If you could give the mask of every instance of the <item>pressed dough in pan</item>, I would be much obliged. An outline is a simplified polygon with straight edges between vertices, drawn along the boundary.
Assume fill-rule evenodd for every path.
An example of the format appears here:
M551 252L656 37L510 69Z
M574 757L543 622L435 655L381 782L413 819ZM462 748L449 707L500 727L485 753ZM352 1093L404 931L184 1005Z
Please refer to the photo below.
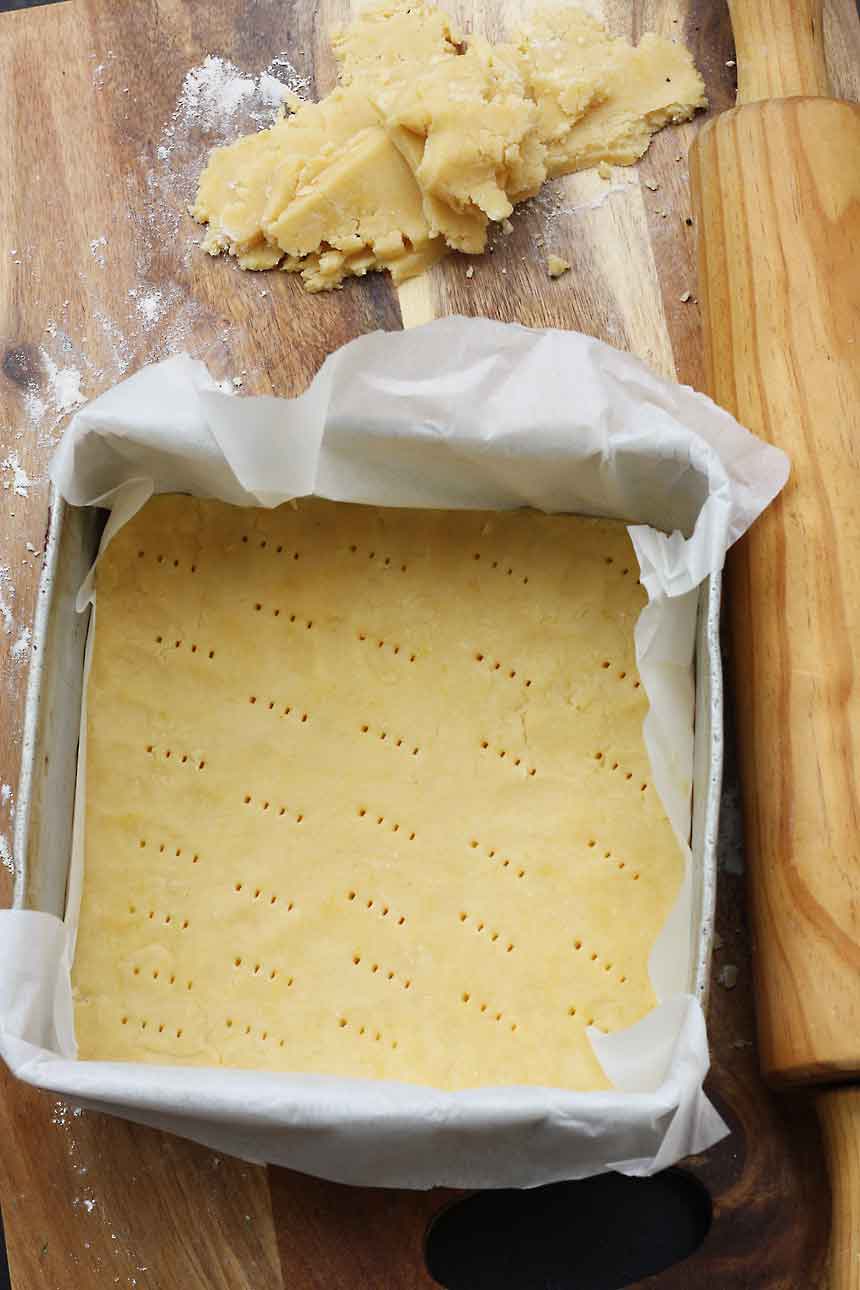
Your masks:
M641 731L647 704L634 667L633 626L645 600L628 536L619 523L543 515L382 509L309 500L268 512L168 496L153 499L113 540L97 569L97 623L88 691L85 879L74 969L77 1033L81 1058L239 1066L410 1081L448 1088L525 1083L588 1089L608 1086L585 1035L589 1021L609 1032L632 1023L654 1006L646 959L679 889L683 859L652 784Z

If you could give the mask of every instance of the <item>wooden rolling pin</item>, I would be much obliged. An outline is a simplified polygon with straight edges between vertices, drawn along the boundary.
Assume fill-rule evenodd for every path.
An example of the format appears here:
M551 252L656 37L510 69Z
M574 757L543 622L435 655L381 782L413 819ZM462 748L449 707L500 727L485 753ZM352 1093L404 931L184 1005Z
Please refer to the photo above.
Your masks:
M703 126L690 155L709 392L754 432L787 451L793 470L786 489L733 552L727 576L744 803L760 1056L764 1076L774 1084L830 1086L817 1099L831 1171L834 1206L830 1283L834 1290L860 1290L860 1088L839 1087L849 1080L860 1086L860 105L831 98L823 46L823 0L730 0L737 55L740 105Z

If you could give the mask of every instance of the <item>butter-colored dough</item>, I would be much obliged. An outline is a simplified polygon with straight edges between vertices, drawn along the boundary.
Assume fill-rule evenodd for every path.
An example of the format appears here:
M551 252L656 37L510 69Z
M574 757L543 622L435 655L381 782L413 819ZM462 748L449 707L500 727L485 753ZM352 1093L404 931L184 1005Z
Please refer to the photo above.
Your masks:
M636 48L610 35L603 26L580 8L556 5L539 7L513 40L525 81L537 105L539 131L547 150L546 165L550 177L598 165L599 161L630 166L644 154L654 133L667 124L688 120L696 110L707 106L704 84L687 49L655 34L645 34Z
M371 95L384 112L403 87L416 77L455 59L464 49L462 38L445 12L434 5L412 0L379 0L362 8L350 24L332 29L330 41L339 70L339 80L342 85L354 86Z
M85 878L74 969L77 1035L81 1058L237 1066L401 1080L454 1088L522 1083L597 1090L607 1085L584 1033L590 1021L607 1031L629 1025L653 1007L647 956L678 891L683 860L653 787L641 731L647 704L634 667L633 626L644 601L628 536L620 523L519 513L400 511L310 501L266 512L177 497L157 497L113 539L97 569L98 610L88 691Z
M282 260L284 250L263 230L303 191L309 189L320 174L341 157L356 135L378 124L378 114L365 95L354 89L338 89L318 103L302 103L291 116L281 118L271 127L212 152L201 179L192 215L210 226L202 247L214 255L224 249L237 256L244 268L268 268Z
M706 103L702 80L685 48L648 34L635 49L575 5L544 6L508 41L493 46L478 36L465 43L442 10L417 0L380 0L331 35L332 46L339 68L339 86L318 104L303 104L269 129L212 152L191 213L209 228L202 247L212 254L228 251L246 269L280 268L300 274L309 292L339 287L345 278L388 268L397 283L425 270L450 248L473 254L485 250L489 221L506 221L515 204L537 193L544 179L602 163L631 164L646 151L652 134L667 123L685 120Z
M300 189L278 217L265 224L267 236L288 254L299 258L317 253L322 245L346 256L373 254L373 268L390 267L409 252L428 252L431 239L419 192L414 183L408 166L381 126L374 124L353 137L349 145L310 185ZM439 244L439 255L445 247Z
M508 191L536 194L546 174L542 161L543 150L536 137L536 106L525 94L522 78L514 62L497 55L488 42L476 39L461 57L441 62L424 74L409 81L388 104L385 121L396 139L403 131L421 140L420 160L413 170L421 192L438 200L436 209L475 213L483 222L504 220L514 210ZM460 250L483 251L486 237L479 245L457 246ZM448 234L444 221L440 221L439 232Z
M677 124L689 120L696 111L707 106L704 84L687 49L649 32L643 36L638 46L625 49L607 75L607 97L572 126L566 140L566 157L556 162L557 168L547 165L550 173L566 173L591 167L602 161L618 165L632 165L644 155L654 134L668 124Z
M346 277L389 268L396 282L421 272L437 261L446 249L423 214L422 199L405 161L380 124L381 118L367 91L396 93L405 78L458 51L446 16L431 6L397 1L370 9L346 29L332 33L332 44L342 64L341 85L318 103L301 104L269 129L212 152L202 176L192 216L210 227L202 247L212 255L224 251L236 255L242 268L267 269L279 264L286 271L300 273L307 291L317 291L339 286Z

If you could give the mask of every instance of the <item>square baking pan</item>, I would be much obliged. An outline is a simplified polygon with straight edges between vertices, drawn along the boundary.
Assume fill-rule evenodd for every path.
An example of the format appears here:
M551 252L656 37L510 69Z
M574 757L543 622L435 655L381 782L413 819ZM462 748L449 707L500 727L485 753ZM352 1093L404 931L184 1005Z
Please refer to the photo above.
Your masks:
M728 1131L702 1089L709 1062L704 1012L712 946L717 833L723 750L719 639L720 573L726 552L780 489L787 461L695 391L662 380L630 356L574 332L536 331L481 319L450 318L400 333L370 333L331 353L308 389L293 398L230 398L199 361L180 354L140 371L78 413L55 458L51 473L67 505L54 498L38 612L15 843L20 865L13 910L0 923L0 1052L18 1078L82 1105L177 1133L224 1152L351 1184L396 1187L525 1187L613 1170L635 1176L651 1174L716 1141ZM601 1092L519 1084L447 1090L403 1081L210 1066L76 1060L70 978L82 867L82 770L78 759L89 616L76 608L105 530L104 498L113 501L112 532L154 491L215 497L234 505L270 507L309 495L363 505L487 511L536 507L552 514L602 516L628 521L649 602L637 624L639 666L653 707L644 732L665 810L690 842L686 885L654 946L650 965L660 1002L634 1026L588 1036L611 1084Z

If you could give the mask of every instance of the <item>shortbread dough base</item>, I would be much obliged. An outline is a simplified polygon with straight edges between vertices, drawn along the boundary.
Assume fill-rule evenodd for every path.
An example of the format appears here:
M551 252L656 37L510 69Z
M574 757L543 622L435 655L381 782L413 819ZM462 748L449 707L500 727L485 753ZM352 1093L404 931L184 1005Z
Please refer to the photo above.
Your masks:
M74 969L77 1038L82 1059L216 1065L408 1081L446 1089L532 1084L588 1090L608 1087L585 1033L590 1023L608 1032L630 1025L654 1007L647 957L679 890L684 861L653 786L641 731L647 703L634 666L633 626L645 600L629 538L619 522L542 515L381 509L311 500L267 511L164 495L154 499L114 538L97 569L97 619L88 689L85 876Z

